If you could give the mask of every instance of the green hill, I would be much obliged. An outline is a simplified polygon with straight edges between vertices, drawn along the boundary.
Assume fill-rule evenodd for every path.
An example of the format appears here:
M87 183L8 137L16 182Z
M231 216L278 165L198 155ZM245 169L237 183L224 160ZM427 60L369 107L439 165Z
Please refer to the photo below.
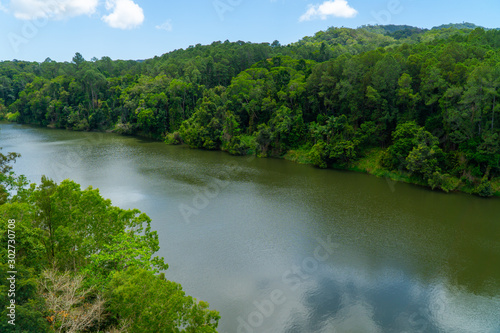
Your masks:
M0 115L9 121L76 130L112 130L119 133L140 135L165 140L170 143L185 143L194 148L223 150L233 154L255 154L261 156L286 156L322 167L355 169L396 178L448 191L459 190L490 196L499 191L500 161L500 94L500 30L487 30L466 24L441 27L429 30L406 26L367 26L356 29L332 27L290 44L217 41L209 45L196 45L142 61L113 61L106 57L89 61L77 53L71 63L56 63L48 59L42 63L15 61L0 63Z

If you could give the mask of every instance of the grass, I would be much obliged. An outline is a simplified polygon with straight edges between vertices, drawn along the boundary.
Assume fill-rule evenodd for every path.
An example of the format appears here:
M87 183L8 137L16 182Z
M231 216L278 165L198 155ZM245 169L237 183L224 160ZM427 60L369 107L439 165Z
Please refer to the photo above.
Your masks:
M495 194L495 196L499 196L500 198L500 177L497 177L491 181L492 185L492 188Z
M243 143L250 147L254 147L256 143L255 142L256 139L255 136L249 135L241 135L240 138L242 143Z
M308 146L303 146L297 149L288 151L283 157L284 159L301 164L312 164L311 161L308 156L310 151L310 147Z
M340 169L369 174L377 177L389 179L393 181L413 184L426 187L430 187L428 182L410 173L403 170L393 171L395 170L389 170L382 166L380 162L387 149L378 147L366 150L363 157L344 168L340 167ZM447 191L457 191L472 194L476 193L476 188L474 184L466 184L458 178L454 176L443 175L444 182L439 185ZM312 147L309 143L296 149L290 150L280 158L301 164L313 164L309 156ZM250 147L248 154L255 154L256 138L250 135L241 135L241 144ZM491 181L493 191L495 196L500 197L500 176Z
M388 171L381 167L379 162L381 157L384 152L384 148L374 148L366 151L366 156L355 162L349 169L353 171L361 172L376 175L382 176Z
M405 172L390 171L385 168L381 166L380 162L381 158L385 151L385 149L381 148L373 148L365 151L365 156L353 163L348 169L348 170L370 174L378 177L387 178L398 182L402 182L420 185L424 186L428 186L428 184L417 178L412 176Z
M380 164L381 158L385 152L385 148L373 148L365 151L365 156L353 163L346 169L350 171L366 173L372 175L383 178L386 178L398 182L408 183L422 186L429 187L429 184L421 179L404 171L392 171L385 168ZM308 156L311 146L304 146L297 149L288 151L283 157L287 160L302 164L311 164L311 161ZM447 191L458 191L470 194L474 194L475 188L462 182L460 179L454 176L449 176L446 181L448 182ZM498 177L491 181L492 188L496 196L500 196L500 178Z

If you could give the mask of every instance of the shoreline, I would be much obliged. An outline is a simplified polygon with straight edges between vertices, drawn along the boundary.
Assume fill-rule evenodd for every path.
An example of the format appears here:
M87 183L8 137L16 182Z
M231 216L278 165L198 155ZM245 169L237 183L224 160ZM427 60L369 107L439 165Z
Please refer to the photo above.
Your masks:
M379 155L386 150L382 148L373 148L368 150L366 155L355 162L351 166L344 168L339 168L329 167L325 169L349 171L368 174L380 178L384 178L396 182L406 183L423 187L433 191L437 191L445 193L464 193L485 199L489 199L486 197L482 197L474 192L474 187L468 187L462 183L460 179L456 177L450 177L450 180L455 184L455 188L449 192L439 189L434 189L430 186L422 181L412 176L408 173L402 173L386 169L381 166L379 162ZM289 161L301 164L312 165L311 161L307 157L307 152L303 150L289 150L282 158ZM490 181L492 182L493 196L489 198L496 198L500 197L500 176Z
M450 181L454 183L454 188L448 192L440 189L433 189L432 187L420 180L411 176L411 174L388 170L382 167L379 162L379 155L386 149L380 148L372 148L367 150L366 155L354 162L348 167L328 167L325 169L349 171L368 174L380 178L384 178L396 182L406 183L423 187L433 191L437 191L445 193L463 193L487 199L487 197L482 197L474 192L474 187L464 185L460 179L456 177L450 177ZM295 163L314 166L307 155L310 151L299 148L290 150L282 156L270 156L266 157L258 156L253 152L247 155L255 155L260 158L274 158L283 159ZM156 142L162 142L167 145L179 145L165 142L165 139L154 138L138 133L132 134L118 133L112 129L102 130L82 131L79 132L100 133L111 133L117 135L135 137L150 140ZM493 193L494 195L488 198L500 198L500 176L491 180ZM2 120L1 123L10 124L15 124L50 129L70 131L75 131L70 129L58 128L51 126L44 126L33 124L24 124ZM213 151L220 151L232 155L228 152L221 149L217 149ZM190 149L203 150L208 150L193 148L189 147ZM183 143L181 145L189 146Z

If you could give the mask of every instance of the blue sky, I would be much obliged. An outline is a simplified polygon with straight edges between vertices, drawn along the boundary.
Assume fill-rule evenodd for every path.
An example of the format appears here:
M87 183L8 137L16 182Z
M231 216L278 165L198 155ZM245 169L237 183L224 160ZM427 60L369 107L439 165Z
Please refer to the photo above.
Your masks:
M48 57L58 61L70 61L75 53L80 52L88 61L93 57L109 56L113 59L144 59L199 43L206 44L219 40L262 42L278 40L284 45L332 26L357 27L364 24L405 24L427 28L446 23L470 22L487 27L499 27L500 0L483 0L475 2L468 0L270 0L186 0L182 1L164 0L159 1L147 0L0 0L0 60L17 60L42 61Z

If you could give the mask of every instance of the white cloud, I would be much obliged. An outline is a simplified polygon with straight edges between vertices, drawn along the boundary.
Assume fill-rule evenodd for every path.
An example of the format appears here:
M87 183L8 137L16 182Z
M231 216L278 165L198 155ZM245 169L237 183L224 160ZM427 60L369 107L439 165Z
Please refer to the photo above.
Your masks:
M318 19L326 20L330 16L346 18L350 18L355 17L358 13L358 11L348 5L347 0L334 0L332 1L326 1L319 5L309 5L308 9L299 19L300 22L313 20Z
M140 26L144 20L144 16L143 9L138 5L131 0L111 0L106 2L106 7L108 10L112 10L112 13L108 15L102 17L102 20L110 26L114 28L125 29L131 29Z
M41 18L61 19L83 15L90 15L94 13L98 5L99 0L10 0L10 8L16 18L26 20Z
M155 28L160 30L164 30L170 32L173 30L173 26L172 21L173 20L169 19L160 25L156 25Z

